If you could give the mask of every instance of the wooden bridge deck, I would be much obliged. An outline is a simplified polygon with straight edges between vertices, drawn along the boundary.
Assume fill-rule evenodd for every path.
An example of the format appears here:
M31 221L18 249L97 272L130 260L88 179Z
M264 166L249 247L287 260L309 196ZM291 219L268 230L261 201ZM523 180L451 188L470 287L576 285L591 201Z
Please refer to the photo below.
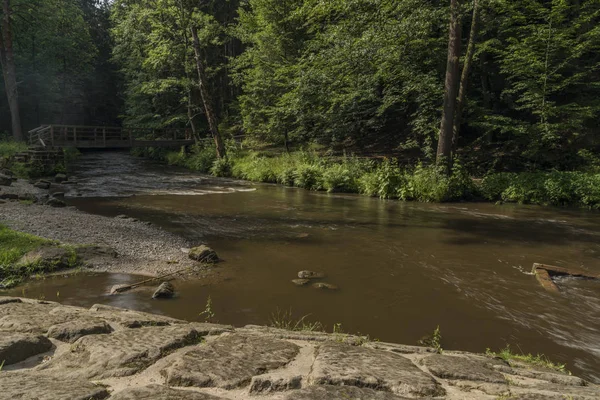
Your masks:
M93 149L101 149L105 148L124 149L136 147L165 147L175 148L187 145L193 144L194 140L189 130L183 129L161 129L81 126L59 125L44 125L29 132L29 144L44 147L69 147Z

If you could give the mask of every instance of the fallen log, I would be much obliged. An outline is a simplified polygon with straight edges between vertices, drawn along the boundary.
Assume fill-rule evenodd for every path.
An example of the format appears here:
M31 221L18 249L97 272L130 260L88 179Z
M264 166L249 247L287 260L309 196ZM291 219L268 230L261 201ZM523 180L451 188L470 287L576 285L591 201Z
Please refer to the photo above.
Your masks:
M552 277L557 276L570 276L591 279L600 279L600 273L588 271L575 267L569 268L547 265L534 262L532 272L538 281L545 290L552 292L558 292L560 291L557 285L553 281Z
M175 279L171 276L184 272L190 268L186 268L180 270L159 276L150 278L142 281L131 284L122 284L114 285L111 289L109 294L112 295L119 294L130 290L151 282L158 280L164 280L164 278L171 277L169 280Z

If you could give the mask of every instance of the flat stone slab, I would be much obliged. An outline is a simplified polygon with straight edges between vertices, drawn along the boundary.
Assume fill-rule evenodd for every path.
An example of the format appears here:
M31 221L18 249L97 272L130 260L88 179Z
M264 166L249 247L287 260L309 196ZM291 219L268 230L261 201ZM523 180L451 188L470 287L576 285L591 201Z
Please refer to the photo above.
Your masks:
M144 369L173 350L188 345L196 343L199 337L198 332L189 326L182 325L180 326L148 327L118 331L107 335L91 335L82 337L73 344L70 351L57 357L46 364L42 365L37 369L59 373L66 378L106 379L112 377L119 377L132 375Z
M428 368L431 373L440 378L445 379L478 381L503 384L507 382L503 374L493 369L495 365L506 365L501 361L479 356L448 355L434 354L424 358L421 363Z
M99 400L108 398L109 394L105 387L91 383L85 380L75 379L65 379L61 376L49 375L33 372L5 372L0 372L0 400L29 400L33 399L38 400Z
M90 315L99 318L122 325L123 327L132 328L136 328L144 326L155 326L179 324L184 324L188 322L173 318L137 311L97 304L90 307Z
M366 388L361 388L350 386L315 385L304 389L290 392L287 396L284 397L284 400L318 400L349 399L356 400L402 400L407 398L397 396L391 393L378 391Z
M60 323L66 322L68 318L50 315L50 312L57 307L57 303L31 302L8 302L0 305L0 331L24 332L40 334L45 334L50 326Z
M299 351L299 347L293 343L275 339L235 334L231 334L219 338L207 344L200 345L189 351L184 353L169 366L161 370L161 374L166 377L166 383L171 386L196 387L217 387L227 389L238 388L249 384L253 376L262 374L281 367L292 361Z
M408 359L395 353L348 345L335 342L326 342L319 347L309 378L309 383L316 384L325 384L341 386L353 386L391 392L398 395L415 397L436 396L441 396L445 394L445 389L429 375L422 371Z
M0 334L0 363L4 362L4 365L8 365L20 362L32 356L49 351L53 346L52 342L46 337L39 335L15 333L6 333L4 332Z
M107 334L112 332L114 330L104 321L71 321L51 326L47 333L48 337L59 340L64 342L73 343L80 338L87 335L96 334Z
M221 400L225 398L213 396L208 394L191 391L178 390L169 388L161 385L150 385L145 387L135 388L128 388L110 397L110 400Z

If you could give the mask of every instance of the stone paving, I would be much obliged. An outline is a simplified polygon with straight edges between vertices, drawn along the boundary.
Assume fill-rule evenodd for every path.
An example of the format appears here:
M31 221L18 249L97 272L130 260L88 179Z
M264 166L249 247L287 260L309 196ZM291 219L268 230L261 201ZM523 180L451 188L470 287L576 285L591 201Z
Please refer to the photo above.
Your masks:
M573 376L519 362L511 363L484 355L448 351L438 354L431 348L368 341L356 336L315 332L293 332L258 326L238 328L222 325L188 322L141 312L99 305L87 309L28 299L0 297L0 362L5 361L0 376L0 399L75 400L103 399L120 400L223 400L227 399L302 400L350 399L365 400L438 399L600 399L600 387Z

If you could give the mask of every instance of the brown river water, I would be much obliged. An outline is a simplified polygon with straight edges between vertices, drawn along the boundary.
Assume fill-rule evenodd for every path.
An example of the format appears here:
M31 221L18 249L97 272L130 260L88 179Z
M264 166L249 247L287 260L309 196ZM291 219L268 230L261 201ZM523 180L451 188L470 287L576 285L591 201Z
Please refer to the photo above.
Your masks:
M196 281L176 282L178 298L164 301L151 300L148 292L134 292L111 297L105 294L113 284L138 281L139 277L117 274L78 275L35 281L11 293L84 306L102 303L154 312L190 320L199 320L210 295L218 322L235 325L268 324L276 310L292 310L293 316L321 322L330 330L339 322L346 332L367 334L379 340L413 344L440 325L443 348L480 352L498 350L509 344L515 352L542 353L555 362L567 363L567 369L594 382L600 382L600 282L568 278L558 281L561 294L546 293L530 273L533 262L600 271L600 212L526 206L471 203L449 204L424 204L387 201L361 196L312 192L299 189L213 178L135 158L125 153L85 153L74 167L74 178L79 182L68 195L70 203L85 211L111 216L123 214L149 221L198 243L208 242L225 261L218 268L228 271L228 278L215 283ZM292 285L298 271L306 269L325 272L325 281L340 287L336 292Z

